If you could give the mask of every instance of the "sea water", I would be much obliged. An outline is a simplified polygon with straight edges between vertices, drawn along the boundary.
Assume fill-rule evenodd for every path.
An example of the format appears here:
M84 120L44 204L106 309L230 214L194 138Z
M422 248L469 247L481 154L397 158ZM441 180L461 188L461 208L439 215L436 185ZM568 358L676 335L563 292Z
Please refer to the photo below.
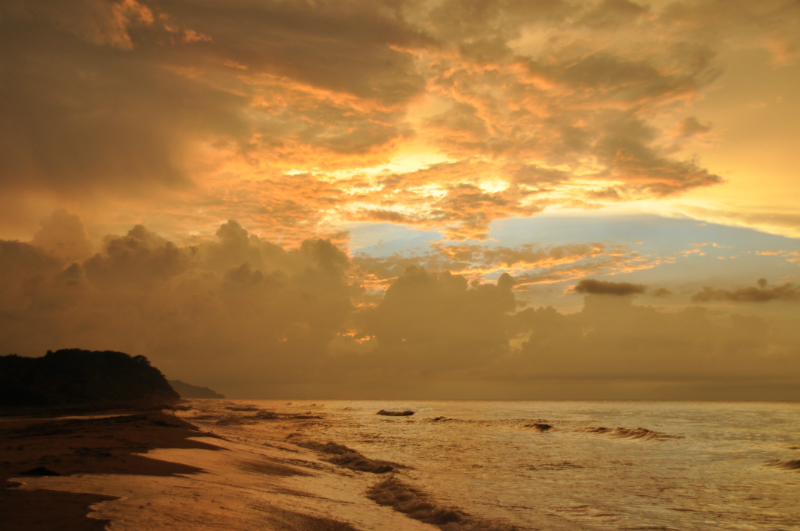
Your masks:
M321 417L318 421L305 422L286 437L344 444L368 457L407 465L399 473L403 482L431 496L439 505L455 508L485 521L525 529L800 530L800 403L437 401L262 401L196 400L186 419L246 443L258 444L272 420L237 422L237 418L253 418L253 409ZM380 410L415 412L412 416L390 417L375 414Z

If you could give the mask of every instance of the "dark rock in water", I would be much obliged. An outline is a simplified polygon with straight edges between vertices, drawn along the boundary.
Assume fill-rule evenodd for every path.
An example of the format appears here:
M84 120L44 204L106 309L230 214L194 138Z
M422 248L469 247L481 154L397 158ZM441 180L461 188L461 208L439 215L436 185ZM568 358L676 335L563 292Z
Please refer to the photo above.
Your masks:
M380 410L377 414L379 415L388 416L409 416L414 415L415 412L413 411L408 410L399 412L393 411Z
M188 399L223 399L225 396L214 391L207 387L197 386L178 380L172 380L168 382L175 391L179 394L181 398Z
M150 364L144 356L131 356L124 353L109 351L89 351L77 349L66 349L53 352L49 350L44 357L30 358L14 355L0 356L0 406L47 406L120 402L176 402L180 397L171 387L161 372Z
M35 476L39 477L50 476L60 476L62 475L43 466L41 466L28 470L22 473L22 475L29 476Z

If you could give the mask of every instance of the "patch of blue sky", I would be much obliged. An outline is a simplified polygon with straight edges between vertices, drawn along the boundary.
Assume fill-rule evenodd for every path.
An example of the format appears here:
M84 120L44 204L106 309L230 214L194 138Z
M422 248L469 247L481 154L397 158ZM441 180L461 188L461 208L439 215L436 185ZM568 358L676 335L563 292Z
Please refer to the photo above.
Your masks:
M432 241L440 241L442 238L440 232L428 230L420 230L400 225L388 223L351 223L342 226L341 229L350 231L350 249L353 254L364 253L377 258L390 256L399 252L421 253L427 251Z
M800 249L800 239L768 234L751 229L708 223L692 219L670 218L647 214L612 216L603 215L591 216L586 215L570 216L543 214L528 218L508 219L491 223L490 237L500 245L512 247L525 244L560 245L568 243L602 242L607 241L619 244L633 244L640 241L645 248L659 249L661 253L679 252L700 243L716 243L721 246L760 251L774 251L790 249Z
M489 241L468 243L515 248L532 243L543 247L594 242L627 246L644 256L659 262L655 267L611 275L599 270L590 277L662 285L732 283L750 285L760 278L766 278L771 282L797 282L800 278L800 262L790 262L786 253L800 252L800 239L768 234L751 229L708 223L692 219L671 218L648 214L633 214L612 216L592 213L571 215L545 213L531 218L508 219L492 223ZM351 232L350 247L354 254L363 253L378 258L400 253L414 255L429 252L431 242L442 242L440 232L386 223L353 223L342 227ZM501 272L486 276L487 280L494 280ZM765 252L785 254L761 255ZM445 242L454 245L465 242Z
M546 246L572 243L601 242L630 246L642 255L660 258L662 263L655 267L613 276L618 281L670 283L731 281L751 283L762 277L774 282L795 281L800 278L800 262L790 262L787 255L763 255L758 253L800 252L800 239L769 234L750 229L702 222L697 220L671 218L645 214L614 216L599 215L595 216L585 215L569 216L545 214L531 218L509 219L492 224L490 236L498 245L513 247L534 243Z

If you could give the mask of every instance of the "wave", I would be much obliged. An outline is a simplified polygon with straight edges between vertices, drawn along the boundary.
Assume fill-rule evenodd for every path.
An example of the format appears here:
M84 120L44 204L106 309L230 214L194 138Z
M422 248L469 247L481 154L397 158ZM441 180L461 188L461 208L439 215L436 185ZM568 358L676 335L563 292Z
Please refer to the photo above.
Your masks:
M426 494L418 489L408 486L393 476L376 484L367 491L367 497L380 505L389 506L395 510L403 513L416 520L434 525L445 531L515 531L516 527L501 523L493 522L470 516L459 509L451 508L440 505L435 502Z
M292 413L278 413L267 410L260 410L250 416L244 417L247 418L261 420L312 420L310 419L318 420L323 419L323 416L309 413L311 412L294 414Z
M215 424L219 426L231 426L251 424L257 423L253 420L248 420L238 416L232 415L227 415L217 419Z
M258 421L275 420L322 420L323 416L306 413L292 414L294 413L277 413L273 411L247 408L225 408L227 409L240 412L255 412L251 415L241 415L229 414L221 416L211 415L203 415L194 417L193 420L212 420L216 418L216 424L221 426L242 425L250 425L258 423Z
M408 468L398 464L380 460L370 459L359 452L346 446L331 441L326 443L321 443L316 441L304 440L290 441L296 445L305 448L311 449L329 455L326 461L339 466L353 470L378 474L382 474L395 471L400 468ZM292 434L287 438L291 438L296 434Z
M767 461L766 465L778 468L789 470L800 470L800 460L788 460L784 461L778 460Z
M483 426L492 427L502 423L503 421L490 420L484 419L463 419L440 416L436 417L432 417L423 419L424 422L441 423L452 423L467 424L477 426Z
M438 423L448 423L467 424L477 426L483 426L493 428L495 427L530 428L543 432L553 429L555 427L543 419L518 418L514 419L497 419L493 420L483 419L463 419L441 416L425 418L423 422Z
M685 437L667 434L639 427L634 429L621 427L612 428L602 427L591 427L584 430L589 433L602 434L606 434L613 437L620 438L663 441L674 439L681 439Z
M584 466L574 463L567 461L561 461L563 462L550 463L546 463L533 466L524 467L528 470L535 471L548 470L546 471L557 470L562 470L584 468Z
M552 425L545 422L534 422L536 423L531 423L523 425L524 428L532 428L537 430L540 432L545 432L554 429Z
M438 417L437 417L425 419L425 421L430 422L434 422L438 423L440 422L444 423L449 422L465 422L459 419L451 418L440 416Z

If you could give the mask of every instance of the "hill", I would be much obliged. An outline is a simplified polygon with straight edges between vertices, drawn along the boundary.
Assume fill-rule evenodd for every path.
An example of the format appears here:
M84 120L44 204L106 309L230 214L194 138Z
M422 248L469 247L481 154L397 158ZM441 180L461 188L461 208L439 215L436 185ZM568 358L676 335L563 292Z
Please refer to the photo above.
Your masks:
M180 397L171 387L162 373L143 356L131 356L125 353L109 351L90 351L78 349L66 349L48 352L44 357L32 358L13 355L0 356L0 406L49 406L111 402L151 401L176 402Z
M223 399L225 396L214 391L207 387L197 386L183 382L179 380L170 380L169 383L174 390L179 394L181 398L190 399Z

